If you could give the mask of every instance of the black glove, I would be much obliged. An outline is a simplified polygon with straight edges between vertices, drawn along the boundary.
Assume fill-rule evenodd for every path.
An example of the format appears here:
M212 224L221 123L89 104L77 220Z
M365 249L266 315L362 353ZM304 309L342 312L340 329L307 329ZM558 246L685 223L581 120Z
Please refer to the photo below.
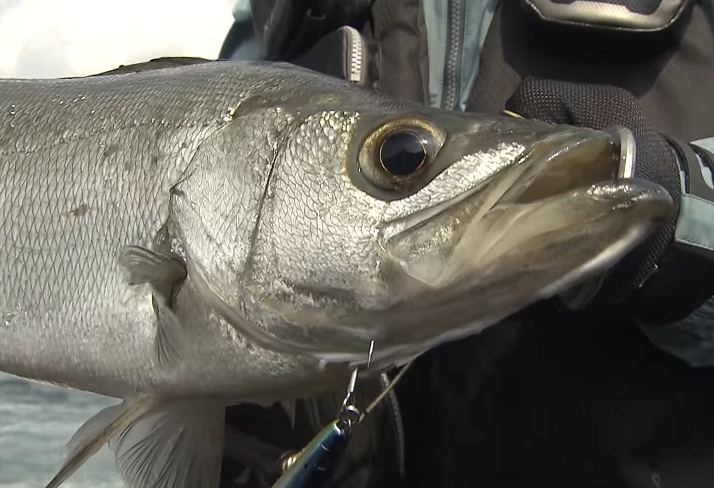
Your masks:
M601 129L606 129L616 125L627 127L633 132L636 144L635 176L658 183L668 191L676 205L676 209L668 220L663 224L642 244L625 257L612 271L604 283L598 296L598 301L603 300L610 303L623 302L644 283L657 267L658 262L672 241L678 217L681 194L679 167L675 153L667 141L650 126L635 99L630 93L617 87L548 80L525 79L506 104L507 109L524 117L538 119L549 122Z

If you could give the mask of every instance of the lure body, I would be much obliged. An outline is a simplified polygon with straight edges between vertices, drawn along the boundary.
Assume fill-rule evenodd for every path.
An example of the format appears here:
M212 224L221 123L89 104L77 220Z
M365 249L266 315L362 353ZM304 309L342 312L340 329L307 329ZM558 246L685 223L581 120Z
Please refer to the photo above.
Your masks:
M322 488L326 487L332 473L344 451L349 441L351 429L350 425L338 419L331 422L321 431L315 437L303 450L297 459L271 488Z

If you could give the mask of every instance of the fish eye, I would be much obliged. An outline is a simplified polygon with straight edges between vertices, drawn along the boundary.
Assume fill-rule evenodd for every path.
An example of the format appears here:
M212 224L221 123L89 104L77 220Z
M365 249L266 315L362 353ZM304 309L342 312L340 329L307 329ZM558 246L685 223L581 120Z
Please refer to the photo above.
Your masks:
M404 197L427 181L434 161L446 138L445 132L432 125L418 115L388 120L373 128L365 138L357 153L357 167L359 176L372 185L372 191L380 192L385 191L385 198Z
M400 177L405 177L417 171L425 162L427 158L427 152L424 140L412 132L404 130L399 130L386 135L382 141L379 150L379 161L383 169L393 176Z

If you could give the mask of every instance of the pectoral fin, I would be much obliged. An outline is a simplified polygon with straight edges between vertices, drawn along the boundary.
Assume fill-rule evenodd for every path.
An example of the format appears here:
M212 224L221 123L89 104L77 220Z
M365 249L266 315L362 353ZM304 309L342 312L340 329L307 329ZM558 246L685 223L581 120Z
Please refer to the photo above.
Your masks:
M163 405L133 423L119 435L110 441L109 445L115 454L118 471L128 488L217 488L219 481L223 449L225 402L220 400L194 400L177 401Z
M157 316L157 330L154 344L156 353L160 364L165 367L171 366L177 362L181 355L181 336L183 324L180 320L174 313L165 301L158 297L154 296L154 306Z
M138 284L149 283L156 292L169 302L175 286L186 277L186 268L178 259L138 246L125 246L120 257L120 263L127 272L127 279L129 283L134 285Z
M77 431L63 450L62 456L65 460L59 472L49 483L46 488L57 488L75 472L93 455L114 436L121 432L155 406L157 402L154 398L141 396L130 400L126 400L120 404L106 408L90 419Z
M135 285L147 283L151 285L153 296L153 302L157 315L157 332L155 338L155 348L160 364L167 367L175 363L180 356L181 333L182 325L171 309L172 298L176 287L186 276L186 268L178 259L150 250L136 246L126 246L123 250L120 259L120 263L127 272L127 279L129 283Z

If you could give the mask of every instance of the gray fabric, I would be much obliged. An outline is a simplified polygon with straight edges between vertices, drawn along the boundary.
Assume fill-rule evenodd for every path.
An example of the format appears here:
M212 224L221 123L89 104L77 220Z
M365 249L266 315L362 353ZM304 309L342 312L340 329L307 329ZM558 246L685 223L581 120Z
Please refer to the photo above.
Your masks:
M640 323L640 327L653 344L694 367L707 367L714 366L714 297L683 320L666 326L652 326ZM714 202L710 202L693 195L686 194L683 187L680 214L674 240L714 251ZM700 162L705 182L711 187L714 187L711 170ZM711 151L714 150L714 137L692 143ZM684 182L685 173L681 173Z
M685 319L677 323L665 326L650 326L646 324L640 324L640 327L654 345L694 367L709 367L714 366L714 299L712 299Z
M371 37L377 48L374 53L379 79L378 89L384 93L396 98L426 104L427 88L427 81L423 76L427 69L426 48L426 37L419 27L424 24L420 19L421 11L420 0L375 0L372 7Z
M261 57L260 46L253 30L251 0L238 0L234 5L232 12L234 20L234 24L228 36L235 36L242 40L236 47L228 59L238 61L248 61L259 60Z
M429 92L428 102L430 106L441 107L443 88L443 78L444 66L446 61L447 27L447 22L448 8L447 2L440 0L423 0L423 9L427 36L427 40L429 64L429 82L428 80Z
M705 249L714 251L714 202L703 199L695 195L686 194L683 187L681 206L675 237L676 241ZM700 160L702 175L707 185L714 188L711 169ZM710 150L714 149L714 137L694 142L693 144ZM683 182L686 176L682 170L681 176Z
M240 44L234 52L230 59L236 61L256 61L261 59L260 46L254 38L251 38Z
M714 0L702 0L702 4L706 12L708 13L710 21L711 24L714 25Z
M452 18L451 21L458 23L463 34L460 40L458 48L461 52L456 56L458 60L459 82L459 95L456 107L445 107L450 109L465 110L469 94L474 81L478 73L481 48L484 42L496 8L501 0L458 0L464 3L462 18ZM423 0L422 4L426 27L428 48L429 70L429 104L436 107L444 107L444 75L448 52L448 42L452 0Z
M249 21L252 19L252 15L251 0L237 0L232 10L233 17L236 22L242 22Z

